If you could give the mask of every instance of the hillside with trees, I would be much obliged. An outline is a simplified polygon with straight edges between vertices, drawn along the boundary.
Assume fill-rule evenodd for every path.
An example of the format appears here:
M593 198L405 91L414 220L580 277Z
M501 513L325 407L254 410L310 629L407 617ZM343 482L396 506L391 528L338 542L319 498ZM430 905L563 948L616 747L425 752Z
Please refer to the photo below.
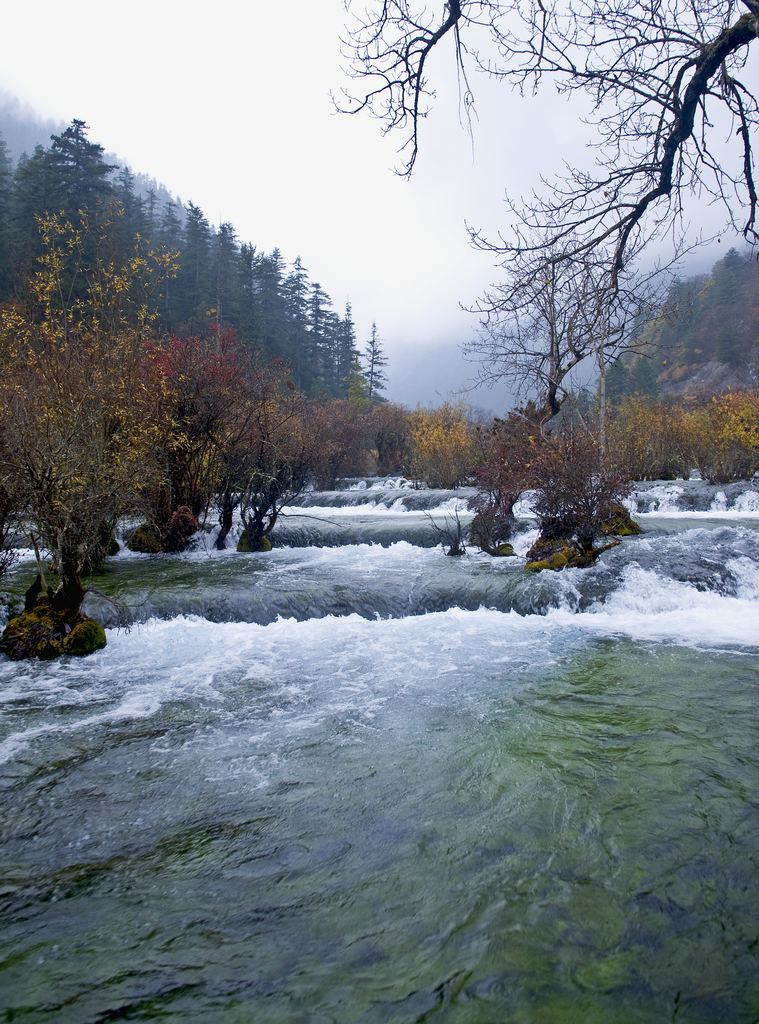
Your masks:
M320 282L312 280L300 257L288 264L278 247L267 253L239 239L232 223L212 226L200 206L176 202L165 189L110 161L101 146L89 139L85 122L75 119L64 131L15 160L0 134L0 303L20 298L42 252L38 221L49 213L62 214L71 224L87 224L87 237L104 239L112 258L121 263L130 257L136 238L144 251L160 251L172 256L155 295L158 334L204 337L213 323L215 331L234 331L241 345L271 359L283 359L292 369L295 386L309 396L322 399L347 398L351 388L356 389L355 369L362 370L351 305L335 311L331 298ZM381 397L379 351L373 355L368 386L373 398ZM85 260L91 264L94 253L84 253Z
M728 391L755 388L759 382L759 269L755 256L732 249L716 263L709 274L673 281L660 314L649 322L631 346L631 352L612 365L608 375L607 393L612 402L633 394L679 400L701 399Z

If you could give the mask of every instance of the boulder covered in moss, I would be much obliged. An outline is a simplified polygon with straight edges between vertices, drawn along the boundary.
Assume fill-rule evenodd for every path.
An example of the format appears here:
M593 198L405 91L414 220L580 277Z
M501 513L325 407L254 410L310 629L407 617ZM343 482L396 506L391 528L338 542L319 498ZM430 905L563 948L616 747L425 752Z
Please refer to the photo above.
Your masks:
M271 541L268 536L263 536L256 542L251 541L248 531L243 531L238 542L236 550L243 553L260 552L267 552L271 551L273 546Z
M604 536L614 536L621 537L638 535L642 533L641 527L632 518L631 514L623 505L615 504L608 509L608 517L601 523L600 530Z
M63 655L86 656L106 646L106 635L102 626L94 620L84 615L58 610L49 596L39 596L34 606L9 620L0 639L0 652L15 660L34 658L49 660Z
M617 545L619 541L614 541L597 548L582 547L569 538L546 539L540 537L527 553L526 571L534 573L546 570L559 571L566 568L587 568L595 562L601 553Z
M119 554L121 547L112 534L107 544L106 554L109 558Z
M515 552L513 546L509 543L500 543L492 553L494 557L515 557Z
M162 545L160 536L156 528L150 524L146 523L137 527L130 536L127 542L127 546L132 552L151 554L156 554L162 552Z
M526 571L535 573L545 570L552 570L557 571L570 567L585 567L591 564L592 560L586 553L581 552L571 544L564 543L539 552L540 557L530 557L530 552L525 567Z

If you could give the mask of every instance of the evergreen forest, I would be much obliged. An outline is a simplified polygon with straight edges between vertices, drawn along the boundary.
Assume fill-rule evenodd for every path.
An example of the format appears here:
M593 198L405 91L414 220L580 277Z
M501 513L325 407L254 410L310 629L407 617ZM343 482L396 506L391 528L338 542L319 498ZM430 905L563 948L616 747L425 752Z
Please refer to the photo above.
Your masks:
M152 299L161 334L206 337L212 324L217 331L234 331L240 345L288 362L297 388L316 399L347 397L360 369L356 334L350 302L343 311L335 311L330 296L318 281L313 281L299 256L289 264L277 247L268 253L238 238L234 225L226 222L214 227L200 207L190 201L184 206L169 196L164 188L143 185L128 167L109 162L102 146L89 138L87 124L75 118L66 129L15 162L0 135L0 304L21 296L41 254L39 219L49 213L61 214L75 226L86 220L88 237L106 238L114 262L122 263L133 254L136 239L142 251L160 251L171 256L172 262ZM376 354L371 360L369 390L378 398Z

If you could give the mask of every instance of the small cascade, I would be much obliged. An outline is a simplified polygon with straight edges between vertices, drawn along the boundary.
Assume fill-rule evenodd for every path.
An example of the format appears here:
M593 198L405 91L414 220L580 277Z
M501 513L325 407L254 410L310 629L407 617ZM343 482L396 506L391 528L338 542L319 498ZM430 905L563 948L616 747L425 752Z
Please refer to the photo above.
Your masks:
M639 482L633 488L627 502L630 511L637 514L673 515L694 513L720 515L733 513L759 516L759 481L755 486L745 481L724 485L717 485L691 479L692 480Z

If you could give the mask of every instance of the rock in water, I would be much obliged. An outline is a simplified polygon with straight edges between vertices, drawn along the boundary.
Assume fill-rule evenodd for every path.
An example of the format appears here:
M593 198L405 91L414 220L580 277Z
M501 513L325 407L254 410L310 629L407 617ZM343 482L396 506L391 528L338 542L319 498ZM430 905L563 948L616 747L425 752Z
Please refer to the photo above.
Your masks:
M604 536L617 536L621 537L638 535L642 533L642 529L632 518L628 510L623 505L615 504L610 507L608 511L608 517L602 523L600 528L601 532Z
M241 553L260 552L268 552L272 550L272 543L268 536L261 537L257 545L251 544L248 533L244 530L239 539L236 550Z
M54 608L52 601L48 597L40 596L32 608L9 620L0 639L0 651L13 660L35 658L50 660L62 655L85 656L105 647L107 642L104 628L93 619L80 614L72 615Z
M156 529L150 524L145 523L137 527L133 532L127 541L127 545L130 550L138 553L155 554L160 553L162 549L161 539Z

